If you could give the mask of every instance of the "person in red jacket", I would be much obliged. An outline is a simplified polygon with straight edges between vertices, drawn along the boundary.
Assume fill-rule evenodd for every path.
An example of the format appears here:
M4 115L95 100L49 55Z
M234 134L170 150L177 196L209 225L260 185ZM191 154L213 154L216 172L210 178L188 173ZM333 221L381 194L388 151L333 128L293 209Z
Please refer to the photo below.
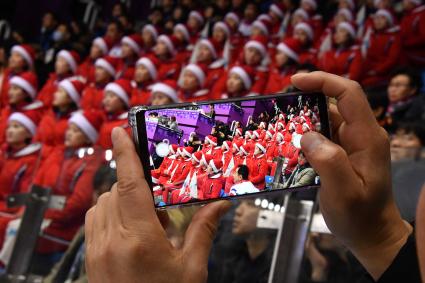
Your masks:
M32 181L33 175L39 161L41 145L37 143L32 143L32 139L35 134L40 117L36 112L24 114L19 112L15 112L9 117L6 132L6 143L2 149L0 157L0 247L2 246L8 222L20 216L19 208L7 208L7 197L12 194L23 193L28 192Z
M318 5L316 0L301 0L300 7L304 10L309 14L310 22L310 23L312 27L315 32L313 42L315 42L319 38L323 31L323 20L321 15L317 13L317 11Z
M101 162L97 154L89 154L81 155L81 149L93 146L97 142L99 130L102 123L102 117L97 111L85 111L82 113L76 113L70 119L63 146L56 148L54 152L43 162L36 175L34 183L41 186L52 189L52 194L64 196L66 200L64 208L60 210L48 209L43 217L51 222L42 232L38 241L37 252L45 254L64 251L75 234L84 222L85 213L90 207L92 203L93 189L93 177Z
M48 79L40 91L37 96L38 100L42 101L44 105L48 108L50 108L52 103L53 98L53 94L56 92L58 84L63 80L76 74L77 72L78 66L80 59L80 57L76 51L61 50L56 56L55 67L55 72L50 74Z
M143 27L142 31L143 45L143 52L144 56L151 55L153 54L153 49L157 41L159 35L158 28L152 24L148 24Z
M226 83L226 87L224 91L220 92L219 93L219 89L214 90L212 96L216 99L225 99L235 97L242 97L252 95L251 89L253 82L255 78L255 71L251 67L247 66L235 66L230 69L228 73Z
M192 10L189 14L187 22L187 26L190 33L190 38L189 42L191 45L195 45L198 40L200 36L200 34L203 28L205 23L205 19L200 11Z
M158 38L157 43L154 48L154 52L155 56L159 59L160 63L158 73L158 80L162 80L169 79L177 80L180 74L181 65L178 61L174 59L178 48L181 43L179 39L178 40L175 36L161 35Z
M204 87L210 89L214 88L215 84L220 78L224 71L226 64L226 59L222 57L223 55L223 48L224 46L213 38L208 39L202 39L198 42L197 47L194 52L196 52L196 64L203 64L208 66L207 71Z
M29 45L16 45L11 48L11 54L8 60L8 66L4 73L2 83L1 81L0 96L0 107L2 108L8 104L9 99L8 95L9 91L9 83L10 79L14 76L19 75L25 72L33 70L33 68L35 57L35 52L33 48Z
M0 118L0 145L4 142L5 135L5 131L7 124L8 119L12 113L17 112L21 112L25 113L35 111L41 113L43 110L43 105L40 101L36 101L35 99L37 92L37 78L35 74L31 72L24 72L19 75L16 75L11 78L9 82L8 93L8 105L4 107L1 111Z
M324 71L348 78L352 80L359 81L361 77L362 69L362 58L359 46L355 45L356 31L352 24L346 22L342 22L337 25L337 27L333 37L334 43L334 47L329 51L324 53L322 57L318 61L318 68Z
M133 35L124 36L121 40L121 58L118 65L117 70L116 78L120 78L129 80L133 79L134 75L135 68L135 64L139 57L139 55L142 51L143 41L142 37L138 34L131 34Z
M192 52L194 49L194 45L190 43L191 38L189 30L187 26L183 24L179 24L175 25L173 29L173 35L177 38L178 38L181 43L178 47L176 51L178 51L176 53L175 60L179 62L180 64L184 65L188 64L188 63L191 58Z
M81 108L85 110L90 110L95 109L99 110L102 109L103 91L105 87L109 82L113 81L116 76L119 62L119 59L109 56L105 56L105 57L97 59L95 63L95 82L90 84L84 89L81 102Z
M242 50L243 46L245 43L245 39L239 31L238 29L240 21L240 20L239 16L235 13L234 12L230 12L225 15L224 21L226 25L229 30L229 57L228 59L229 63L233 64L234 63L238 60L240 51Z
M400 31L399 27L394 25L394 16L387 10L380 9L375 13L374 22L374 30L371 35L369 45L367 48L363 66L363 72L364 76L361 82L363 86L368 87L383 85L387 82L392 69L399 63L401 48L401 38L399 32Z
M205 101L210 99L210 91L204 87L206 77L206 73L207 67L202 64L189 64L183 69L182 74L182 78L178 95L179 99L184 102Z
M160 63L156 57L152 56L147 56L139 59L136 64L136 68L134 76L134 80L135 86L132 90L130 104L131 106L142 105L146 105L150 103L151 89L157 79L158 75L158 70Z
M89 55L87 57L80 65L78 69L78 74L86 79L87 83L91 83L95 82L95 61L100 58L107 55L112 47L113 43L109 38L105 37L96 37L93 41L91 46Z
M306 22L302 22L297 24L294 28L294 38L300 41L302 45L302 49L299 55L299 64L309 64L316 65L317 50L313 48L314 42L315 32L310 24Z
M299 54L301 50L301 43L297 40L293 38L288 38L282 42L277 45L277 50L273 64L272 64L268 80L265 89L265 94L272 94L277 92L284 91L291 83L290 79L292 75L296 73L296 67L299 61Z
M258 188L260 191L265 189L265 177L269 172L269 166L267 162L266 153L266 144L263 142L257 142L255 145L254 155L247 164L249 169L249 179L257 189Z
M103 106L104 114L106 118L102 125L100 129L98 143L102 148L107 149L112 149L112 144L111 135L113 128L118 127L122 127L128 129L128 110L130 106L130 95L132 90L131 85L129 81L124 79L120 79L108 84L105 88L104 93Z
M207 176L206 180L202 184L202 185L199 189L202 193L202 200L218 198L224 189L225 185L225 179L222 172L223 162L219 159L213 159L209 161L209 166L207 170Z
M179 97L178 97L176 89L177 89L177 85L175 81L173 80L166 80L166 81L159 83L154 84L151 91L150 103L154 106L157 105L166 105L168 104L179 103L180 101Z
M54 95L52 104L53 108L48 110L43 116L38 128L37 135L35 136L35 140L40 142L44 145L51 146L58 146L64 144L65 135L68 125L68 119L71 117L72 113L78 110L80 105L81 95L85 85L83 82L77 79L65 79L60 82L57 90Z
M414 66L425 66L425 5L423 5L421 0L405 0L403 2L404 10L400 25L400 30L402 46L402 52L405 57L406 64Z

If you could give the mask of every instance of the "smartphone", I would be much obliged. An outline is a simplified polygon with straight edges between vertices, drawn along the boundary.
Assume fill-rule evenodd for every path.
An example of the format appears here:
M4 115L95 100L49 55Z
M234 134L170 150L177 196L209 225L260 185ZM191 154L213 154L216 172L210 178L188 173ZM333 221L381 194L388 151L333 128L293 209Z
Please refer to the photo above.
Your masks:
M330 134L327 98L321 93L306 93L296 92L262 96L255 96L233 99L177 104L161 106L136 106L130 110L129 123L132 128L134 142L157 208L197 204L221 199L238 198L275 191L309 189L320 185L319 177L307 161L301 149L300 142L302 135L309 131L317 131L329 138Z

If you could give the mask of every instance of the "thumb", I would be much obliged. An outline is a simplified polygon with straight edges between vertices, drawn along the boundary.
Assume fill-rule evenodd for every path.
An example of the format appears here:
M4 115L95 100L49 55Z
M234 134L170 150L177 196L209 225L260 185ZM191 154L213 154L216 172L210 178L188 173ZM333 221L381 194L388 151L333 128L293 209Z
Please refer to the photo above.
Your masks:
M316 132L309 132L304 134L301 140L301 148L305 156L308 161L319 175L321 183L321 189L320 191L321 197L325 197L328 201L335 201L343 197L350 197L350 194L359 193L351 190L344 191L344 193L340 193L343 190L342 183L344 187L357 188L361 187L360 179L354 170L347 154L342 147L332 142L322 135Z
M199 265L207 262L212 242L214 238L220 218L228 211L231 206L231 203L227 201L216 201L218 202L211 203L201 208L194 216L186 232L183 249L190 257L187 260L191 261L193 265Z

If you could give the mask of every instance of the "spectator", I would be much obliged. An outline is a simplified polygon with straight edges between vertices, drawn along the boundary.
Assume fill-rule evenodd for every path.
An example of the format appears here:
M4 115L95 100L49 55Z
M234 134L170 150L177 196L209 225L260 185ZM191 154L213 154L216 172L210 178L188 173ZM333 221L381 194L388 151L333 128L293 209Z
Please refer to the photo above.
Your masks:
M169 122L168 127L172 130L180 132L180 130L175 116L171 116L170 119L170 124Z
M285 187L290 188L304 186L307 184L311 184L314 183L314 179L316 176L316 174L313 168L312 169L301 150L298 155L298 164L284 184Z
M124 34L124 27L123 27L121 22L117 20L112 20L107 26L105 37L107 37L112 43L112 47L109 51L109 55L113 57L121 57L121 48L120 43L122 38Z
M55 30L58 23L54 13L50 12L48 12L43 15L41 28L39 41L40 45L42 51L47 51L51 47L53 40L53 36L54 30Z
M156 57L152 56L140 58L136 63L136 67L134 75L134 81L136 85L132 90L130 103L132 106L139 105L144 105L149 104L151 90L154 84L157 79L158 74L159 62Z
M422 148L425 147L425 126L420 122L408 122L399 124L395 133L391 138L391 161L399 161L405 159L419 159L421 152Z
M234 171L233 176L233 181L234 185L231 186L229 192L226 193L231 196L240 195L258 192L259 191L248 178L249 174L249 170L248 166L244 165L238 165L237 169Z

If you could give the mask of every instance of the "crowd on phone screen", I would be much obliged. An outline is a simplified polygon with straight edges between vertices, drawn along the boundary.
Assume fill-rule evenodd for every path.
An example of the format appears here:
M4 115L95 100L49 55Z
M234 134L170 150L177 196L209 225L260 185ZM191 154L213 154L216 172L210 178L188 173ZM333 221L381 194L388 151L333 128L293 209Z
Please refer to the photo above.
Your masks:
M324 3L314 0L262 2L258 1L219 1L206 5L191 0L181 1L165 1L152 9L147 21L133 21L127 14L125 5L116 4L108 21L99 19L91 32L75 19L65 23L49 12L43 16L39 37L27 40L24 32L12 29L11 33L1 33L0 62L0 134L1 151L0 168L0 246L4 246L8 224L22 215L22 209L6 207L6 197L12 194L29 191L31 183L52 188L53 194L65 196L67 200L64 210L49 209L44 217L49 220L43 229L36 251L42 255L64 251L84 221L84 214L92 204L93 177L101 162L92 155L79 156L78 149L90 147L113 148L110 136L113 127L124 127L130 132L127 121L127 111L133 105L153 105L268 94L292 89L290 78L292 74L320 69L358 81L366 88L369 100L378 120L393 136L392 147L395 159L421 156L420 149L424 144L425 99L421 92L421 77L425 64L425 7L420 0L404 0L396 5L392 1L380 0L361 5L351 0L342 0ZM255 121L259 128L245 129L209 137L203 141L197 140L200 151L191 151L190 147L173 148L183 161L189 157L213 171L225 173L229 159L227 149L242 166L237 178L250 180L256 190L264 190L263 177L254 180L255 176L273 174L268 153L277 148L287 160L287 180L295 181L290 174L302 156L288 142L295 134L314 129L314 108L309 104L309 116L296 113L298 118L289 118L291 113L284 112L268 121ZM222 194L232 194L232 174L219 190L201 189L199 198L209 198ZM174 195L161 194L167 204ZM263 154L262 160L254 165L254 157ZM7 264L7 256L0 252L0 260ZM409 69L394 70L400 66L417 68L413 71ZM278 141L289 144L285 148L277 146Z
M275 111L276 116L270 116L271 113L263 112L259 116L249 120L247 126L242 128L240 122L235 121L234 130L230 131L229 127L222 122L213 127L211 135L206 136L202 143L192 144L194 140L199 140L195 132L184 146L173 144L169 145L169 154L162 161L158 168L151 170L152 180L155 185L154 192L158 203L167 204L177 204L197 200L204 200L227 196L239 195L258 192L266 189L266 176L274 176L278 158L283 157L284 187L299 187L309 185L314 185L315 175L314 170L309 166L300 150L299 142L303 134L309 131L320 131L320 120L317 105L312 105L311 109L307 106L295 107L288 105L287 109Z

